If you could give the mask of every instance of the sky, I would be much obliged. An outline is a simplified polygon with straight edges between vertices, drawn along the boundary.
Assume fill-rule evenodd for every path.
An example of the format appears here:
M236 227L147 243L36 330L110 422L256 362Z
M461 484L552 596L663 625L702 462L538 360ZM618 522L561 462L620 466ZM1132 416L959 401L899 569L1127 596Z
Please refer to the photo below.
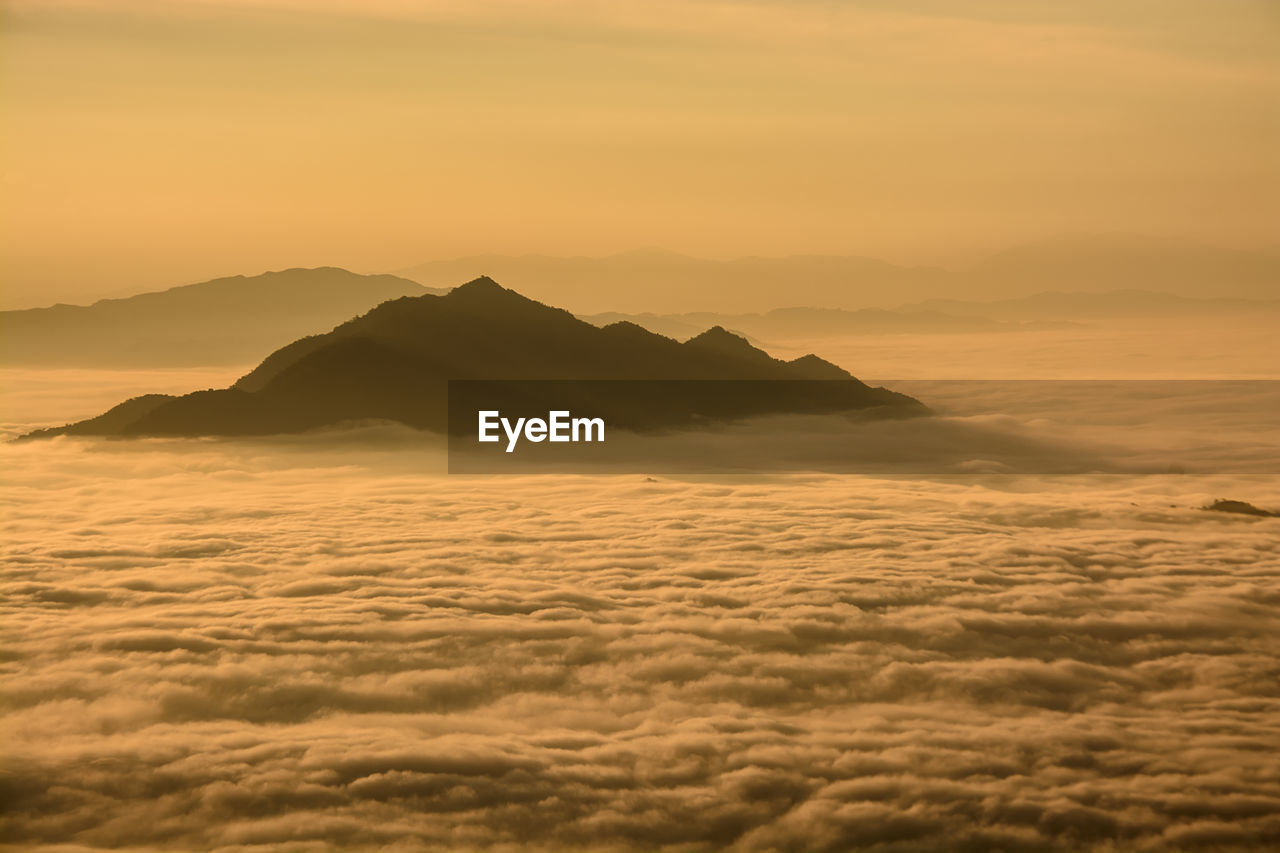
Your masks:
M471 253L607 254L650 245L701 256L856 254L914 263L958 263L1016 243L1067 233L1137 232L1230 246L1274 245L1280 213L1280 7L1268 0L680 0L466 0L167 0L6 0L0 37L0 267L4 306L47 304L287 267L331 264L374 273Z

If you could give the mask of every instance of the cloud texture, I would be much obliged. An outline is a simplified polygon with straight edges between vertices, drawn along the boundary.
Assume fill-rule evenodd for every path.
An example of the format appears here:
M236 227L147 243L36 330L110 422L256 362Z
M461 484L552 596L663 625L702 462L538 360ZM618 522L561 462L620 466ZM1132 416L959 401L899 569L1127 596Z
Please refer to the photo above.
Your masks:
M268 445L57 442L5 447L3 771L4 839L18 849L340 850L521 849L806 851L1264 849L1280 840L1279 539L1275 520L1210 515L1194 508L1220 495L1280 506L1276 477L928 481L797 477L699 482L619 478L452 478L411 470L422 460L400 453L285 453Z

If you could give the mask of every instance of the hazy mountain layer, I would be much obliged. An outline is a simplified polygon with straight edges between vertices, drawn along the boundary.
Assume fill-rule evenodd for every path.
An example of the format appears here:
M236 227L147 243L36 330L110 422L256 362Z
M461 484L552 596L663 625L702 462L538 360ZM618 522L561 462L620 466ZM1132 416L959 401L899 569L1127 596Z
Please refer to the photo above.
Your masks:
M535 299L587 314L612 311L674 313L697 311L763 312L783 305L800 303L849 308L900 303L903 299L949 295L950 274L940 269L900 267L880 260L856 257L803 256L776 258L746 258L722 262L655 250L643 250L599 258L573 257L484 255L420 264L399 273L429 286L464 280L480 272L496 277Z
M811 354L789 361L778 360L718 326L681 344L627 322L600 328L499 286L489 278L479 278L440 296L430 294L391 300L325 334L302 338L274 353L228 389L201 391L183 396L147 395L130 400L96 418L31 435L241 435L287 433L354 420L384 419L438 432L447 429L446 388L449 379L604 379L835 380L826 400L813 401L830 410L885 408L899 414L920 414L927 410L912 398L862 384L842 369ZM652 400L634 400L634 413L647 426L662 425L663 410ZM750 399L734 401L735 411L745 416L756 412ZM612 411L625 420L629 413L619 409L615 398ZM671 414L671 425L686 422L679 412Z
M1082 237L1017 247L960 270L903 266L868 258L841 256L801 256L713 261L653 249L602 257L575 257L483 255L424 263L400 272L428 286L444 286L483 272L497 277L530 296L585 314L602 313L764 312L785 305L808 305L842 309L891 308L912 301L943 298L981 300L1017 298L1048 290L1100 292L1122 289L1142 289L1203 298L1269 299L1280 295L1280 252L1247 251L1190 246L1177 242L1123 237Z
M954 299L935 299L902 306L897 310L904 314L936 315L941 312L952 316L990 322L992 318L1007 321L1032 321L1044 318L1069 318L1079 320L1166 318L1270 314L1280 313L1280 299L1197 298L1142 290L1125 289L1098 293L1049 291L1012 299L985 301L969 301Z
M1140 289L1207 298L1275 299L1280 293L1280 249L1232 249L1200 245L1182 240L1124 235L1087 235L1058 238L1014 247L992 255L964 273L975 285L988 284L992 292L983 295L981 288L950 294L970 298L1015 297L1045 290L1096 291Z
M999 321L977 316L956 315L927 310L904 310L864 309L856 311L826 308L791 307L775 309L766 313L739 314L696 312L680 314L636 314L606 313L582 316L584 320L599 325L622 321L633 322L657 333L678 338L685 337L710 324L720 325L751 338L788 337L805 337L810 335L934 333L944 334L1025 331L1066 327L1074 324L1064 322L1042 321L1025 323Z
M0 364L28 366L179 366L251 363L287 341L326 330L385 300L425 292L418 283L390 275L359 275L342 269L328 268L293 269L250 277L236 276L118 299L103 299L89 306L57 305L45 308L0 312Z
M710 325L722 325L751 338L894 333L967 333L1027 330L1016 323L1166 317L1240 316L1280 312L1280 257L1266 253L1202 249L1162 243L1097 238L1047 243L1010 250L962 271L900 266L866 258L805 256L711 261L651 249L601 258L488 255L427 263L406 271L415 281L390 275L364 276L334 268L296 269L250 277L236 276L84 306L63 305L0 313L0 365L36 367L177 367L251 363L287 341L324 331L387 299L427 292L439 292L482 273L495 275L537 300L570 308L597 323L629 319L651 330L683 340Z

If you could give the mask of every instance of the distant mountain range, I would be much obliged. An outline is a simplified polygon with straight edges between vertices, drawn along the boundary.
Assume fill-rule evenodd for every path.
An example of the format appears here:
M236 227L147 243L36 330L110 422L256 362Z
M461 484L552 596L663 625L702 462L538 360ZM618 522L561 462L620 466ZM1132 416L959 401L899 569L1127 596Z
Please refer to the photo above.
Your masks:
M125 298L101 300L89 306L56 305L44 308L0 312L0 363L8 365L124 367L241 364L254 361L292 339L328 329L386 299L432 292L415 282L391 275L361 275L327 266L319 269L292 269L249 277L235 276Z
M1063 321L1040 321L1010 322L969 315L955 315L923 309L902 310L866 309L855 311L825 308L792 307L775 309L764 313L744 314L693 312L682 314L625 314L614 312L581 316L585 320L599 326L617 322L632 322L659 334L682 339L709 325L720 325L751 340L775 338L797 338L854 334L947 334L1045 330L1071 327L1079 324Z
M616 323L600 328L518 294L483 276L445 294L395 298L327 333L305 337L279 349L228 389L202 391L182 396L148 395L130 400L95 418L27 436L80 435L257 435L295 432L351 421L381 418L440 433L448 428L445 390L449 379L843 380L818 383L822 396L800 401L804 411L871 410L900 415L922 414L928 410L910 397L865 385L840 368L811 354L788 362L776 359L723 329L714 327L681 344L630 323ZM613 415L654 426L663 426L661 409L654 411L654 399L636 399L629 410L613 399ZM748 398L730 401L735 416L778 412ZM689 413L672 413L673 425L687 422Z
M1274 299L1280 296L1280 251L1250 251L1196 246L1177 241L1104 235L1060 239L1009 249L961 270L896 265L875 259L840 256L801 256L714 261L653 249L599 257L575 257L482 255L424 263L402 270L400 274L429 286L441 287L483 271L536 298L588 315L610 312L670 314L697 312L763 312L791 304L853 310L876 307L890 309L908 302L948 298L976 300L1012 299L1051 289L1094 293L1117 290L1145 290L1191 297L1223 299Z
M1011 298L1048 290L1093 292L1123 290L1146 290L1191 297L1254 299L1274 299L1280 296L1280 248L1249 250L1206 246L1183 240L1127 235L1084 235L1047 240L1008 249L986 258L962 274L976 286L968 292L959 287L950 295L968 298ZM992 286L989 296L976 287L985 282Z
M843 257L748 258L720 263L651 249L602 258L509 257L490 255L424 264L406 272L419 281L391 275L360 275L337 268L297 269L221 279L82 306L61 305L0 313L0 364L12 367L177 367L252 363L289 340L323 331L390 298L445 292L452 283L484 274L500 276L540 301L570 307L597 325L626 320L662 334L684 339L711 325L725 326L753 339L892 333L980 333L1050 329L1094 320L1223 316L1270 316L1280 311L1280 262L1270 254L1186 248L1177 244L1096 240L1044 244L1003 253L965 271L896 266L881 261Z
M904 315L917 314L935 316L940 313L955 319L965 318L989 322L995 319L1011 322L1026 322L1048 317L1067 318L1076 321L1145 318L1162 318L1280 314L1280 299L1195 298L1141 290L1118 290L1098 293L1049 291L1012 299L988 301L970 301L951 299L935 299L902 306L897 311Z
M806 256L715 261L649 249L602 257L574 257L482 255L421 264L398 273L429 286L466 279L482 271L541 301L563 306L579 314L626 313L757 312L794 304L852 308L899 303L905 299L948 295L952 274L940 269L903 267L867 258Z

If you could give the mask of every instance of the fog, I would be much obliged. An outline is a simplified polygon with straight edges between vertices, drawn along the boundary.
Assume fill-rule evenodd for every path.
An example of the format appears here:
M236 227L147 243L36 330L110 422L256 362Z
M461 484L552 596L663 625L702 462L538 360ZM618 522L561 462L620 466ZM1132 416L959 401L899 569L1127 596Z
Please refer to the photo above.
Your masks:
M1280 400L1276 5L1262 0L951 0L628 0L169 0L17 0L4 4L0 232L7 354L0 378L0 853L341 853L713 853L1219 853L1280 849ZM445 439L385 421L335 422L372 413L433 425L430 390L446 377L662 366L663 375L834 375L819 362L772 366L721 331L686 349L573 327L565 314L534 311L481 275L564 312L638 316L687 338L719 324L784 360L813 354L932 407L927 417L777 416L653 434L606 433L611 456L584 474L559 465L470 476ZM474 286L448 314L393 306L356 338L301 345L255 374L252 389L279 378L285 394L207 394L168 409L145 401L89 429L250 432L325 424L312 432L256 438L14 438L94 417L133 396L226 388L277 350L418 287L344 272L399 272L428 287ZM63 304L134 295L140 298L83 309Z
M1062 850L1267 849L1280 835L1276 670L1280 521L1202 511L1216 497L1280 509L1277 476L840 476L771 472L734 476L444 476L441 442L383 425L358 429L268 440L58 440L0 445L3 475L4 837L14 850L119 847L184 850L502 849L589 850ZM947 429L978 425L1092 452L1117 465L1132 451L1117 444L1141 417L1177 418L1195 433L1241 426L1232 447L1257 449L1265 410L1251 422L1220 408L1232 388L1239 411L1259 404L1259 384L1185 383L1187 395L1120 411L1099 405L1083 435L1062 426L1063 413L1083 407L1072 383L920 384L908 389L940 408ZM56 399L29 395L49 413Z
M576 446L557 457L533 456L534 469L522 468L524 458L481 459L478 464L455 446L454 471L508 473L513 471L671 473L814 471L914 475L985 473L1280 473L1280 447L1273 427L1280 418L1280 382L1269 379L898 379L869 381L915 397L931 407L937 416L906 421L807 416L761 418L704 431L638 435L611 430L605 444L587 455ZM93 416L132 396L151 392L178 393L231 384L246 368L209 368L186 370L7 370L0 437L13 438L34 429ZM194 446L215 446L232 455L322 453L326 448L371 459L390 459L420 472L449 471L443 439L391 424L368 423L321 431L310 435L261 439L255 442L207 441ZM847 340L840 360L847 365L865 349L865 343ZM1075 352L1066 350L1046 373L1066 373ZM140 446L186 447L170 442L144 442ZM903 359L907 376L916 371L912 359ZM1087 374L1090 364L1080 363L1074 375ZM986 361L987 368L998 376L1002 366ZM1112 362L1114 371L1123 375L1123 362ZM85 447L117 447L89 442Z
M1151 320L1094 320L1079 328L988 334L928 334L809 336L799 339L775 338L761 342L772 355L785 359L813 351L867 379L1280 379L1280 349L1276 342L1274 314L1246 317Z
M401 454L223 442L55 442L4 446L6 484L4 602L6 839L26 850L57 842L170 849L592 849L879 850L1187 848L1227 842L1261 848L1276 838L1280 796L1276 767L1277 521L1210 514L1197 508L1222 495L1280 507L1276 477L885 479L788 475L704 482L646 477L452 477L416 472Z

